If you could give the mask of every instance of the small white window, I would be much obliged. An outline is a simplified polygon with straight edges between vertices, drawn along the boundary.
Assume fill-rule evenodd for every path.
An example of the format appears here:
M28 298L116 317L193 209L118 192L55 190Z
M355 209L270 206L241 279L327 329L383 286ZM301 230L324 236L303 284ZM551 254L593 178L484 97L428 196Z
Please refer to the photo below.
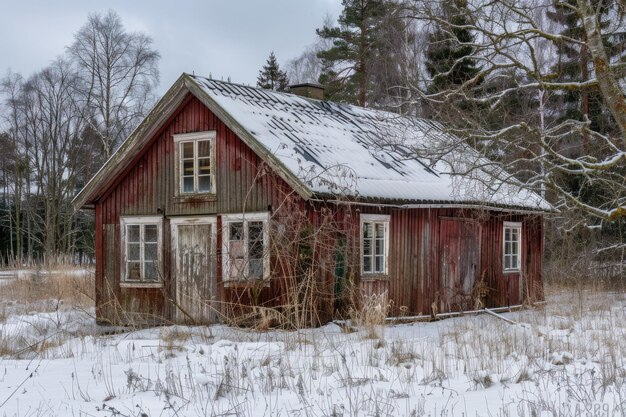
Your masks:
M503 235L503 268L505 272L516 272L521 270L521 230L522 226L521 223L515 222L504 222Z
M389 215L361 214L361 271L363 275L383 275L388 273L387 260L388 256L389 236Z
M121 220L121 235L123 256L122 267L122 283L148 284L160 283L162 279L161 245L162 239L162 217L123 217Z
M174 135L176 159L177 185L178 195L199 194L215 194L214 144L216 135L214 131L194 133Z
M231 281L259 280L269 278L269 232L268 227L269 213L251 213L247 214L226 215L222 216L223 244L223 278L224 282Z

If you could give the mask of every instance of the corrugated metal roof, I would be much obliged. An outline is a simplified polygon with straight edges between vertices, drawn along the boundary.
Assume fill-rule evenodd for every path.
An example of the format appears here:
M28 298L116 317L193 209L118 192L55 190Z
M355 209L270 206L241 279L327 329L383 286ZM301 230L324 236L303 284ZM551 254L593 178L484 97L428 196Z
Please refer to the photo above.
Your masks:
M486 163L467 145L450 153L445 159L432 163L415 157L415 149L426 149L452 139L436 123L423 119L402 117L396 114L312 99L214 80L191 75L193 81L261 144L276 157L314 193L346 195L356 197L423 202L482 203L550 210L550 205L539 196L516 185L511 181L501 181L496 178L505 178L506 173L488 175L482 170L467 171L464 167L476 162Z

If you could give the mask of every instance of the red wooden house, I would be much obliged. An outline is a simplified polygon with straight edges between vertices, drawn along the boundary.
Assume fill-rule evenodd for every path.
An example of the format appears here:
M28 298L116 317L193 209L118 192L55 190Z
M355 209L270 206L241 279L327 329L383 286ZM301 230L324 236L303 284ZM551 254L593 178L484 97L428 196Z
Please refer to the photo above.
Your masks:
M478 301L488 306L507 306L542 297L543 214L551 207L538 196L497 178L451 174L457 161L426 161L415 157L415 148L434 145L448 137L436 123L290 94L274 92L183 74L144 120L73 201L77 208L95 208L96 234L96 304L98 321L120 323L140 318L158 322L216 322L226 315L246 314L246 308L293 309L293 297L316 299L316 315L322 322L334 315L348 286L357 293L385 293L391 303L390 315L432 314L476 308ZM320 93L314 85L301 85L291 91ZM304 276L312 278L315 288L299 286ZM295 242L306 235L306 244Z

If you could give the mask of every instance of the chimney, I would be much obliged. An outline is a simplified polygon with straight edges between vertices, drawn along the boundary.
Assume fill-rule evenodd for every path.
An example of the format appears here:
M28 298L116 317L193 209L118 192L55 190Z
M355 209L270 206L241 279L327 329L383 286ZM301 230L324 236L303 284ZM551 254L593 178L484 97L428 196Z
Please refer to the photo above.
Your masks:
M289 85L289 91L294 94L304 97L320 100L324 100L324 88L322 85L311 83L303 83L299 84Z

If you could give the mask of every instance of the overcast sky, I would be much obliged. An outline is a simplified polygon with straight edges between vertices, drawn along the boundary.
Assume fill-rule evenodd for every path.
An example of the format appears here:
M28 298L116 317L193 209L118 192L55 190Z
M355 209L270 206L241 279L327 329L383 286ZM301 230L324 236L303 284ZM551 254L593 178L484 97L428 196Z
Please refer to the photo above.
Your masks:
M184 72L206 75L211 73L214 78L230 77L233 82L255 84L258 72L273 49L281 65L303 52L304 48L315 41L315 29L321 26L325 16L330 15L335 20L341 10L341 0L197 0L115 0L111 1L77 0L52 1L48 0L0 0L2 19L0 26L0 76L4 76L9 69L27 76L45 67L72 42L73 36L86 21L90 13L114 10L120 15L126 28L132 31L143 31L153 38L155 47L162 55L160 65L161 77L159 92L163 93Z

